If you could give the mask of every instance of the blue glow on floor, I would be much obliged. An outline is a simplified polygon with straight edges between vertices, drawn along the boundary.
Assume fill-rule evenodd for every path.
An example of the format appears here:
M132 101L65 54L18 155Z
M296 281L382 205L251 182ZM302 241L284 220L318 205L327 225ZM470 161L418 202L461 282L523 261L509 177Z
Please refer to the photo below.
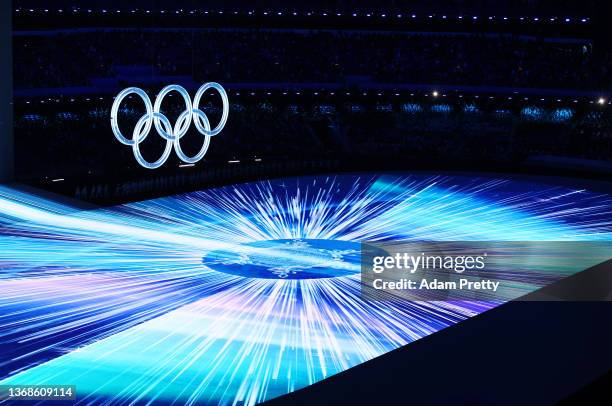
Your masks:
M299 389L494 307L497 303L469 302L364 302L359 297L359 241L435 240L573 241L611 240L612 232L612 198L608 195L537 183L459 176L403 175L347 175L295 178L238 185L90 211L81 211L0 186L0 365L0 384L76 384L79 401L119 403L159 401L185 403L252 404ZM519 293L527 293L542 285L542 279L526 274ZM579 269L557 269L549 280L566 276Z

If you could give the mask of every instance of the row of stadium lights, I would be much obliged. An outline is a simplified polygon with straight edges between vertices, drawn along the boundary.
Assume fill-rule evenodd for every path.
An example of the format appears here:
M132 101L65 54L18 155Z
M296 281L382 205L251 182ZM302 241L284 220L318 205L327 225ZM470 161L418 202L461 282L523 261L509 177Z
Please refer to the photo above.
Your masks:
M400 19L405 18L415 19L420 18L449 20L451 19L464 20L478 20L482 18L490 20L503 20L501 21L515 20L533 22L538 22L542 21L571 23L572 21L577 22L586 23L590 20L588 17L576 18L567 17L563 18L557 17L528 17L488 16L487 18L479 16L465 16L463 15L453 16L429 14L424 17L420 17L416 14L388 13L358 13L356 12L344 14L339 12L334 13L322 12L305 12L301 13L297 12L269 11L257 12L252 10L244 13L249 16L261 15L268 16L282 16L286 15L299 16L333 16L340 17L349 15L353 17L378 17L382 18L393 17ZM228 12L221 10L217 11L201 10L181 10L170 11L172 10L159 10L158 13L163 14L203 14L207 15L212 14L220 15L229 14L238 15L243 13L239 11ZM128 10L108 10L104 9L98 10L89 9L85 10L77 9L71 9L72 13L98 13L105 14L109 13L120 14L123 12L132 14L139 13L149 14L157 11L136 9ZM43 12L48 13L54 11L49 9L15 9L16 13L24 12L37 13ZM58 9L57 13L64 13L64 9Z
M333 96L340 95L349 96L356 95L367 96L371 94L367 92L358 93L344 92L322 92L316 91L311 94L315 96L326 95ZM612 101L607 101L605 97L600 97L595 100L589 100L589 104L597 104L602 106L606 104L611 105ZM434 98L447 97L447 94L441 94L437 91L433 91L422 95L426 97L432 96ZM491 100L498 99L514 100L513 96L490 96L482 96ZM298 96L309 94L300 91L292 92L284 91L278 94L285 96L292 94ZM49 103L59 103L61 99L46 98L38 101L42 104ZM565 99L557 98L553 98L539 97L540 102L556 100L556 102L563 102ZM257 92L233 92L234 96L248 95L249 96L256 96ZM95 98L87 97L80 99L88 102L94 100L105 100L105 97L99 97ZM532 99L529 97L522 97L523 101L538 100L537 96ZM392 95L397 96L407 95L407 93L402 93L396 92ZM385 92L377 92L376 96L385 96ZM473 95L473 99L480 99L482 95ZM264 95L271 96L275 93L267 91ZM77 98L69 98L70 102L77 102ZM578 103L580 99L572 99L572 103ZM413 93L409 93L410 97L418 96L418 94ZM456 96L461 99L465 97L462 93ZM516 96L517 101L521 99L521 96ZM25 104L31 104L31 101L27 100ZM167 97L174 97L170 93ZM128 96L128 99L132 99L132 96ZM208 95L214 95L213 92Z

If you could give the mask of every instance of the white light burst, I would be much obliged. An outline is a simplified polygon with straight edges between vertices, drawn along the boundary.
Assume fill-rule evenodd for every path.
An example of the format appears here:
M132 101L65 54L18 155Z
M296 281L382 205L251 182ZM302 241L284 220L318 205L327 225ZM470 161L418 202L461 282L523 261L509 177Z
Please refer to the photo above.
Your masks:
M612 229L612 199L606 195L561 187L498 179L420 175L346 176L296 178L232 186L90 211L81 211L6 188L0 188L0 371L1 384L76 384L79 403L117 404L154 401L192 403L253 404L299 389L491 308L499 303L453 302L364 301L360 296L359 265L354 247L361 241L418 240L501 240L510 241L609 240ZM540 286L526 276L526 292Z

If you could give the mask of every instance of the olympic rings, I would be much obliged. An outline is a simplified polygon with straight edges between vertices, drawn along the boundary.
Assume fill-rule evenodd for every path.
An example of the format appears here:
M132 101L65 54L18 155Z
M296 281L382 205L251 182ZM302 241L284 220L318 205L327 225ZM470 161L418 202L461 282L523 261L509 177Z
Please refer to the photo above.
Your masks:
M156 169L163 165L169 157L173 148L182 162L193 164L201 160L206 154L212 137L220 133L226 124L229 112L229 103L227 94L222 86L215 82L208 82L201 86L196 93L193 103L186 89L179 85L168 85L161 90L153 105L147 94L142 89L135 87L130 87L123 90L116 97L111 110L111 126L115 137L121 143L132 147L135 158L140 165L149 169ZM146 112L137 122L134 128L131 139L124 136L119 127L118 120L119 107L123 100L131 94L135 94L143 100ZM199 107L200 102L206 91L212 88L220 94L223 105L222 117L217 126L211 130L210 122L207 116ZM153 126L159 135L166 140L166 146L160 158L154 162L149 162L142 156L139 145L145 140ZM161 106L164 99L172 91L178 92L183 98L185 105L185 110L181 113L173 127L166 115L161 113ZM198 153L190 158L182 151L180 140L188 131L191 125L193 121L198 132L204 136L204 142Z

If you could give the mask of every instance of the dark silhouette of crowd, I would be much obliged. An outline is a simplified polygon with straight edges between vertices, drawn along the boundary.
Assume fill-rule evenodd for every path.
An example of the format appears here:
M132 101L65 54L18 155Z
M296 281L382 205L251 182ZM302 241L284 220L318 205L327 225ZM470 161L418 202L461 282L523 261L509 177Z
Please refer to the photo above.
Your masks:
M181 168L174 152L162 168L156 171L145 170L136 164L131 147L120 144L113 136L106 111L82 105L55 105L36 116L18 111L16 126L17 173L21 179L61 187L65 184L50 183L55 178L65 179L69 193L83 199L113 203L127 199L146 198L161 193L172 193L196 187L244 180L345 170L408 170L418 168L482 169L513 166L535 156L552 156L612 162L612 117L603 109L576 109L572 118L560 121L551 119L553 108L541 118L526 117L520 108L501 111L492 106L475 111L455 103L448 111L423 103L419 111L409 111L404 104L390 104L381 110L380 104L363 105L359 110L345 104L325 105L284 105L280 103L236 102L233 106L226 129L212 140L210 149L204 160L193 168ZM153 133L142 145L143 155L153 161L162 153L164 141ZM202 136L191 130L180 143L187 154L196 153L202 142ZM121 113L121 126L127 136L142 113L128 109ZM170 106L165 113L174 120L179 111ZM207 107L213 123L219 114Z
M159 30L129 30L111 29L87 31L77 30L42 35L19 35L14 38L14 57L19 69L15 69L15 87L22 88L89 86L97 78L117 78L126 68L142 67L144 76L185 76L198 82L212 80L227 83L262 82L309 83L343 83L348 82L413 83L577 89L612 90L612 54L595 50L590 42L528 38L496 34L443 34L340 31L258 30L197 30L193 29Z
M409 169L413 163L474 162L514 163L539 154L612 161L612 118L605 107L542 107L539 119L525 114L526 109L519 106L501 109L492 104L480 107L457 102L445 104L434 102L407 103L390 100L369 103L340 101L320 103L294 104L279 99L263 102L247 99L233 100L228 122L222 133L212 139L210 149L203 164L207 166L227 166L236 161L240 163L346 159L377 164L392 161ZM115 140L110 125L109 106L73 103L55 103L46 107L35 106L39 114L32 114L33 107L21 105L16 110L16 138L18 173L24 179L79 177L85 175L126 177L150 173L135 162L132 149ZM120 110L120 127L127 137L131 137L134 126L144 112L134 99ZM160 156L165 141L154 133L141 146L145 158L152 161ZM202 144L202 136L192 129L180 142L186 154L195 154ZM164 104L165 113L173 123L184 108L177 98ZM215 124L221 112L211 103L202 107ZM164 168L174 170L181 163L173 153ZM557 119L560 110L569 112L570 117Z

